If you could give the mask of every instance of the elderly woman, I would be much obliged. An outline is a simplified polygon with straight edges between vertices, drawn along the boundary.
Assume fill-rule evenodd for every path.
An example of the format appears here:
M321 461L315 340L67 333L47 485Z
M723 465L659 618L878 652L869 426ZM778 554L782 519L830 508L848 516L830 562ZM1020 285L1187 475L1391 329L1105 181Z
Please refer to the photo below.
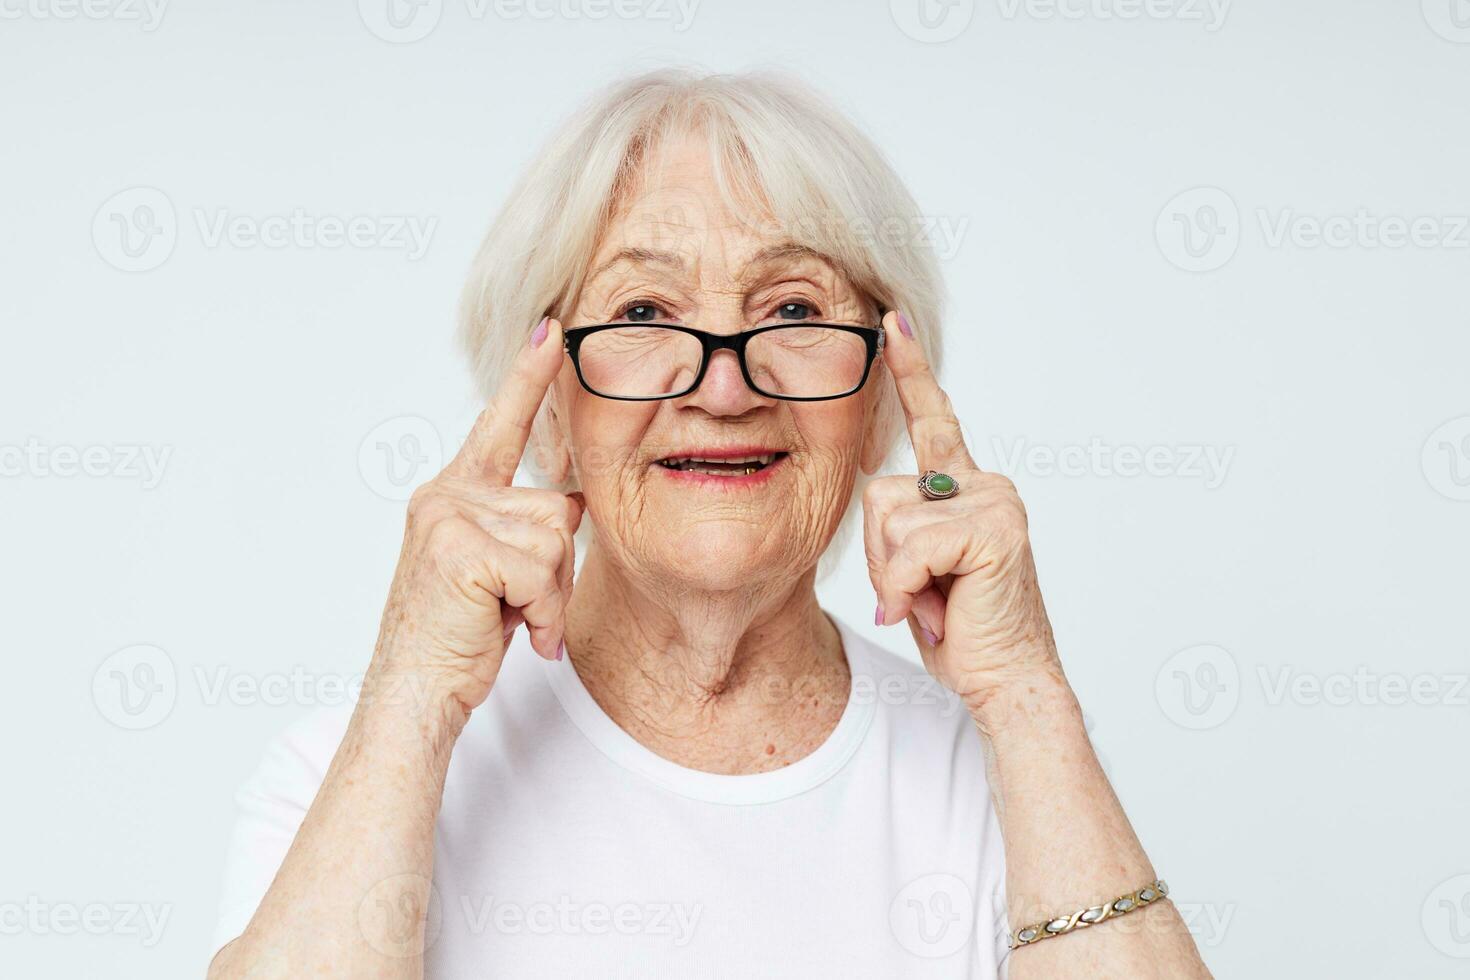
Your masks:
M402 551L361 695L349 713L313 715L275 744L242 793L211 977L479 977L1203 977L1207 972L1100 768L1061 666L1039 591L1023 507L1009 480L977 469L935 371L941 351L939 285L912 199L872 145L833 110L779 79L662 73L634 79L597 101L553 138L491 228L467 286L463 334L489 403L454 461L412 497ZM813 584L847 514L859 509L878 627L905 624L924 667L875 646L819 606ZM922 474L879 475L905 433ZM541 487L513 485L523 461Z

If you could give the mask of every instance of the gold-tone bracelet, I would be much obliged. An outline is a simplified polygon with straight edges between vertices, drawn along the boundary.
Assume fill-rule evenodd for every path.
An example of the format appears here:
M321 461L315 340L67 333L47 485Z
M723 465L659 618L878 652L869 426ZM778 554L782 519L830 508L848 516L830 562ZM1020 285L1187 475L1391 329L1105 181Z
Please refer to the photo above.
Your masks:
M1091 907L1020 929L1009 936L1009 948L1013 949L1067 933L1079 928L1088 927L1125 914L1152 903L1168 895L1168 887L1164 881L1158 880L1133 892L1123 895L1108 903Z

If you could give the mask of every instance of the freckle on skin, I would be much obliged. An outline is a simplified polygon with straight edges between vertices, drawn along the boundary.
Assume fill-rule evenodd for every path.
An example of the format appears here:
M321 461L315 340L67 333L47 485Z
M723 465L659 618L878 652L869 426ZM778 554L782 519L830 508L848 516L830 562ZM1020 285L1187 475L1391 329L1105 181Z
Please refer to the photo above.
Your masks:
M775 746L772 744L767 744L765 751L767 755L773 755L775 751Z

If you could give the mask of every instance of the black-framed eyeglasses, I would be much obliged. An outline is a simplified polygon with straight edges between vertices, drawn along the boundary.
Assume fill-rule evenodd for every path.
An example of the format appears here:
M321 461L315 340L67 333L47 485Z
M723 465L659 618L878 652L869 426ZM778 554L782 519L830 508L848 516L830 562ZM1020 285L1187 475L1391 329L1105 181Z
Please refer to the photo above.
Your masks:
M886 339L883 327L804 322L775 324L733 334L715 334L682 325L658 323L623 322L567 328L564 332L564 345L584 389L603 398L637 401L676 398L693 392L701 383L713 352L733 350L747 386L763 396L790 401L823 401L850 396L862 388Z

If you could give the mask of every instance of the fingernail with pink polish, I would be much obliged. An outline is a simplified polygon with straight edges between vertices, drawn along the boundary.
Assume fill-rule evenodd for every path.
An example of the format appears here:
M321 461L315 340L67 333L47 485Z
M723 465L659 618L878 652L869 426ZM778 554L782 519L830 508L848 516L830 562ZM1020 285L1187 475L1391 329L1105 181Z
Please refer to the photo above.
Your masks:
M555 656L555 660L559 661L563 660L565 653L565 648L564 639L559 641Z
M877 605L875 615L875 625L880 626L884 625L884 609L881 603Z
M921 626L921 632L924 637L929 646L937 646L938 639L932 631L926 627Z
M549 317L543 317L534 330L530 338L530 347L537 348L545 340L548 334L548 329Z
M900 311L898 314L898 322L901 333L908 338L913 338L913 333L910 325L904 314Z

